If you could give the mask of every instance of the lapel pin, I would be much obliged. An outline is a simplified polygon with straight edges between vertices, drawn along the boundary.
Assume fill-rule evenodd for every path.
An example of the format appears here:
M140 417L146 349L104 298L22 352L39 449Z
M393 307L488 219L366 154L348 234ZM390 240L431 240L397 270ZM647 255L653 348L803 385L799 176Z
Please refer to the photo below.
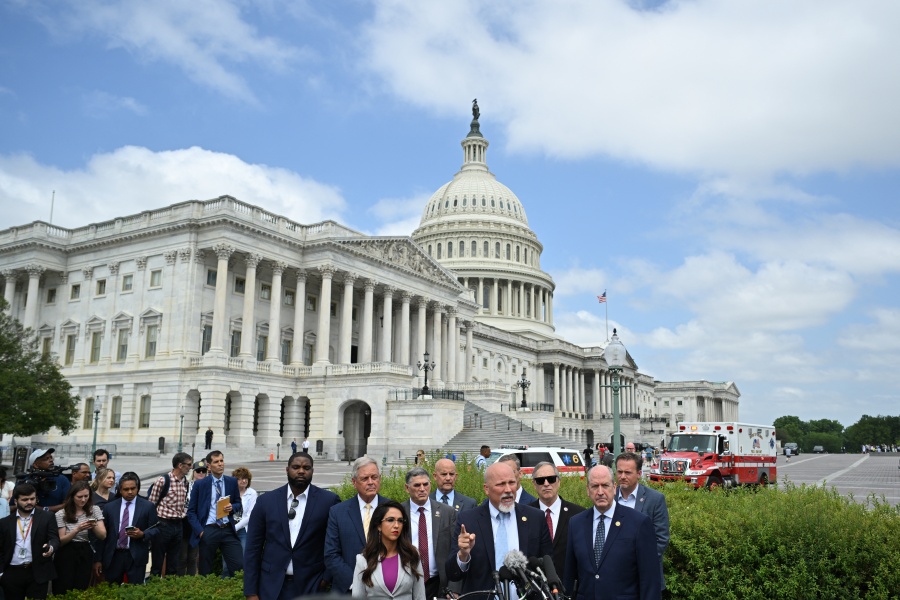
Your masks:
M439 511L435 511L435 518L440 518L440 513Z
M528 521L527 520L527 517L523 516L522 516L521 520L524 522Z
M617 520L615 524L618 527L622 524L618 521Z
M564 512L565 511L568 511L568 508L567 507L563 507Z

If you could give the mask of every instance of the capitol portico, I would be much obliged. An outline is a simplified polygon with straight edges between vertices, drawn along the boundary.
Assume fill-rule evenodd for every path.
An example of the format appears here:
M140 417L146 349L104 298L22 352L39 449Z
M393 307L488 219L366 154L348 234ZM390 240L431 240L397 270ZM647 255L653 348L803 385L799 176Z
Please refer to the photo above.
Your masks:
M332 221L303 225L230 196L181 203L71 230L39 222L0 231L0 267L4 296L13 315L36 332L42 351L55 353L81 404L82 417L66 442L89 442L94 433L94 407L100 407L98 433L106 442L151 448L163 436L171 448L183 429L186 442L202 442L207 426L216 432L216 446L270 448L307 436L331 457L410 455L417 448L438 448L463 428L463 401L534 424L581 447L587 442L610 441L613 409L603 347L583 347L558 338L553 324L554 279L541 269L542 245L528 223L524 205L487 169L487 141L481 133L476 111L463 145L463 166L450 182L438 189L425 206L420 224L411 237L371 237ZM622 401L623 432L627 439L656 443L681 419L738 419L739 392L733 383L687 382L665 383L641 373L630 355ZM424 373L416 367L426 351L436 366L429 374L430 397L420 396ZM516 382L526 373L531 380L527 411L520 410ZM60 433L52 431L39 439L60 442Z

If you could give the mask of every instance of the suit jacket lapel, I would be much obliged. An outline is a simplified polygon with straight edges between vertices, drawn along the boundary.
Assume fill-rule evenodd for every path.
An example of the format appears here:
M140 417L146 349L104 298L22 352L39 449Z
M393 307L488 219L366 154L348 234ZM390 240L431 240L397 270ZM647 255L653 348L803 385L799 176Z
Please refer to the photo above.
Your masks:
M478 539L484 539L485 543L484 547L488 555L488 559L492 566L492 570L496 570L500 567L494 564L495 560L495 549L493 531L490 512L488 504L483 504L480 508L477 520L479 531L476 532L476 544Z
M517 505L512 515L516 522L519 545L519 550L527 556L529 555L527 520L519 514Z
M618 525L619 521L620 512L622 509L617 503L617 505L610 523L606 524L607 530L602 555L601 553L600 564L604 561L609 552L609 548L612 546L619 534L620 526Z

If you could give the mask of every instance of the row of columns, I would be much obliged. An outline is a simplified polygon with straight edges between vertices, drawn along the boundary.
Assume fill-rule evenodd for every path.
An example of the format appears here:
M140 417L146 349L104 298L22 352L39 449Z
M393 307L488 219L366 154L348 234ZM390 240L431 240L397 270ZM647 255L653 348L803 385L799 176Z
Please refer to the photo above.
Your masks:
M46 268L37 264L30 264L23 268L28 275L27 293L24 317L22 323L25 327L36 328L38 325L37 321L38 309L40 304L39 289L40 279ZM4 298L11 309L14 300L16 284L19 272L16 270L8 269L1 272L5 280L4 293Z
M464 277L462 281L464 287L475 290L478 314L483 315L515 317L553 325L553 294L550 288L536 284L507 279L478 277L474 278ZM486 288L490 290L487 304L484 303L484 292ZM470 288L470 281L477 279L477 287ZM501 301L501 287L503 296Z
M612 376L610 372L599 369L585 369L554 362L553 367L553 399L554 411L565 412L600 414L613 414L613 405ZM627 375L619 374L619 383L621 387L619 392L620 414L637 414L638 410L635 391L635 380ZM592 377L591 394L591 411L587 405L586 380L588 376Z

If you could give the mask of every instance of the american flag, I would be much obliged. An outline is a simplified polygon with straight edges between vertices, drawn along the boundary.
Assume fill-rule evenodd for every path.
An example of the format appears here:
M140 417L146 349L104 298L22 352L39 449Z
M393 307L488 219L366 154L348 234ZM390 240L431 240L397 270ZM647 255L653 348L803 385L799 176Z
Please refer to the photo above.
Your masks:
M604 291L602 295L599 295L597 296L599 303L606 303L607 299L606 295L606 291Z

